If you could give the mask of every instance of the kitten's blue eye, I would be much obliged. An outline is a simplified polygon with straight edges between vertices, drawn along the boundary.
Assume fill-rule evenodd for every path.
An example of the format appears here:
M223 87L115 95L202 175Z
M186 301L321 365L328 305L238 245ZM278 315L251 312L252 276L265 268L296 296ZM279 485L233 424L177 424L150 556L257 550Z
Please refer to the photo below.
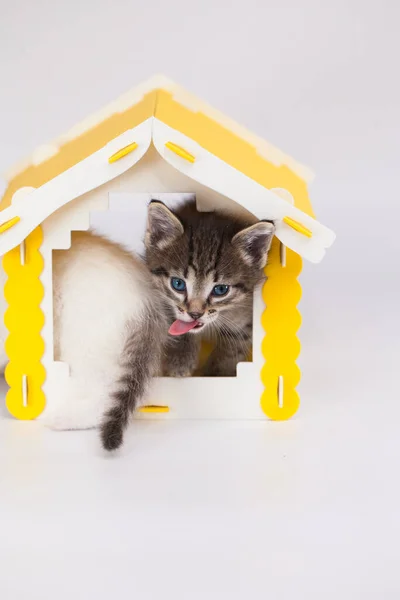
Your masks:
M183 292L186 291L186 285L185 281L179 278L171 278L171 285L173 289L179 292Z
M212 291L212 295L220 297L223 296L225 296L228 292L230 288L231 287L225 284L219 284L215 286L214 287Z

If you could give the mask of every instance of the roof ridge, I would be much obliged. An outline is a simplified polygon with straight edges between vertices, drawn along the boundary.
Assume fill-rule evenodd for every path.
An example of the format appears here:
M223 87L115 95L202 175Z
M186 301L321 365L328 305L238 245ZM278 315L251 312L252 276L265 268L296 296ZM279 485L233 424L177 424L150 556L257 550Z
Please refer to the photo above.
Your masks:
M102 107L74 125L65 133L60 135L51 141L40 145L34 149L32 153L24 159L14 164L4 173L4 177L8 182L30 166L36 166L47 160L58 153L63 145L79 137L115 114L123 112L136 104L147 94L159 90L164 90L170 93L175 100L186 108L194 112L202 112L239 137L254 146L258 154L262 157L276 165L285 164L307 182L313 181L314 175L310 169L282 151L277 147L262 138L198 97L163 74L156 74L121 95L115 100ZM154 114L156 113L158 98L156 94Z

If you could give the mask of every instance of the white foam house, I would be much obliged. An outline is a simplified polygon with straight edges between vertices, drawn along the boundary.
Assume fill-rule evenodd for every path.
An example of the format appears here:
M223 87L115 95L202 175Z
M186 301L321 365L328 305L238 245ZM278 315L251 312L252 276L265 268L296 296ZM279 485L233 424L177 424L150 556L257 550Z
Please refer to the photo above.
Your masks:
M68 365L54 360L53 329L52 250L70 248L72 231L89 229L91 212L113 210L109 200L121 194L133 201L143 195L194 194L200 211L222 210L246 213L249 218L274 220L276 232L267 269L268 280L254 299L253 361L238 364L236 378L158 378L154 380L150 397L138 413L138 418L258 418L287 419L296 412L299 402L296 387L301 376L295 361L301 348L296 334L302 320L296 306L302 293L298 279L303 259L318 263L334 239L334 233L315 219L308 194L308 185L312 177L310 171L280 151L245 130L165 78L157 77L139 86L52 143L37 149L29 160L19 165L6 175L7 186L0 204L0 252L8 278L4 291L9 305L5 318L9 334L6 345L9 362L5 373L8 384L7 406L16 419L38 418L55 399L69 375Z

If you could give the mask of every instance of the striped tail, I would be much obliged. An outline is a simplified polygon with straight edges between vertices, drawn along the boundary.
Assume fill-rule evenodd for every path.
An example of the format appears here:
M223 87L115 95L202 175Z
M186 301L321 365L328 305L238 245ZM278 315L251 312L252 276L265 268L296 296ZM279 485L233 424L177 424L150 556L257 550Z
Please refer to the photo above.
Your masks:
M137 406L139 401L146 395L151 378L158 371L162 349L160 342L162 338L159 333L158 320L152 315L148 315L146 319L139 324L136 324L135 329L130 333L124 348L122 360L122 375L117 384L117 390L112 394L113 405L105 414L101 426L101 439L104 449L110 451L116 450L122 445L124 432L128 425L130 418Z

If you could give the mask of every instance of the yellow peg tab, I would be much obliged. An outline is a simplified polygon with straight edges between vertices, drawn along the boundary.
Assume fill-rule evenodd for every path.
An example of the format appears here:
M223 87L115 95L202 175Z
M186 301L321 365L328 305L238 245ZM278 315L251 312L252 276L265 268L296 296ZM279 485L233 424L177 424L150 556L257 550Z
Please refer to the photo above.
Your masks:
M312 235L312 231L305 227L304 226L293 219L289 217L284 217L283 220L285 223L295 230L309 238L311 238L313 234Z
M148 405L138 408L139 412L146 413L167 413L169 412L169 408L170 407L166 406Z
M12 227L20 221L20 217L18 216L16 216L11 219L0 225L0 234L6 231Z
M169 141L165 143L165 146L170 150L179 156L191 163L195 163L195 157L191 154L181 147Z
M124 147L109 157L108 162L111 164L119 160L127 155L133 151L138 147L138 144L134 142Z

